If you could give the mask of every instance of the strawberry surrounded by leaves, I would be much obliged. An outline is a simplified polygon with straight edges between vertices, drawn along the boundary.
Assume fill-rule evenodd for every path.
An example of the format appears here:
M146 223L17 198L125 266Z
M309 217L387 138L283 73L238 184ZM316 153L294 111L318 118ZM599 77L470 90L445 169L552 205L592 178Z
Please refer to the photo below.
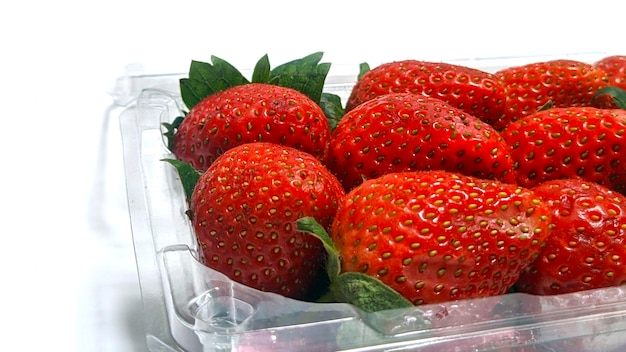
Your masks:
M517 291L543 295L559 294L626 284L626 196L595 183L577 179L563 179L544 182L532 190L552 209L554 215L552 221L556 225L536 260L524 269L516 285Z
M181 97L190 112L165 125L168 146L176 158L164 160L175 166L182 182L189 205L188 213L200 246L203 263L237 281L260 290L273 292L297 299L312 299L323 286L325 275L322 270L323 247L317 238L300 233L296 228L296 219L311 216L329 227L338 205L345 193L339 181L322 165L328 146L333 119L343 114L339 97L321 91L331 64L321 62L320 52L271 68L266 54L256 64L250 81L238 70L220 58L212 57L212 63L192 61L188 77L180 80Z
M335 106L325 112L321 106L327 107L339 99L321 91L331 64L320 62L323 53L315 53L306 57L286 63L271 69L267 55L262 57L256 64L250 81L238 70L222 59L212 57L213 64L193 60L189 72L189 77L180 80L181 95L184 102L191 110L171 123L166 124L169 147L177 159L190 163L196 170L206 170L217 157L232 147L251 142L270 142L293 147L311 154L323 161L327 151L331 130L327 114L331 119L334 111L342 111Z
M496 76L490 73L469 67L447 63L412 60L405 60L384 63L370 70L369 66L365 63L361 64L359 77L346 104L346 111L350 111L362 103L379 96L391 93L409 93L436 98L444 101L455 107L488 123L492 123L498 119L504 110L505 93Z

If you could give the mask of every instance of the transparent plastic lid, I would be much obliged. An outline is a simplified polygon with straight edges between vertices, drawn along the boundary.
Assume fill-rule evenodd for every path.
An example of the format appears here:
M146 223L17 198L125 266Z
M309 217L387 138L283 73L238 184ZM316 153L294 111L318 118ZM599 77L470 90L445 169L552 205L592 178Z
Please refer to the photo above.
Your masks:
M137 265L144 306L144 320L150 351L292 351L300 349L308 351L369 351L392 350L447 351L571 351L623 351L626 344L626 287L615 287L555 296L535 296L522 293L420 306L407 309L367 313L347 304L303 302L246 287L203 265L196 259L198 250L191 226L185 214L187 208L182 187L174 169L160 159L173 157L164 144L162 124L182 114L183 106L178 91L178 80L182 74L121 77L113 95L117 103L127 107L120 117L129 210ZM346 99L355 80L355 76L330 77L326 90ZM496 69L508 65L513 61L491 60L490 65L467 64L479 68L486 66ZM519 57L513 63L522 63Z

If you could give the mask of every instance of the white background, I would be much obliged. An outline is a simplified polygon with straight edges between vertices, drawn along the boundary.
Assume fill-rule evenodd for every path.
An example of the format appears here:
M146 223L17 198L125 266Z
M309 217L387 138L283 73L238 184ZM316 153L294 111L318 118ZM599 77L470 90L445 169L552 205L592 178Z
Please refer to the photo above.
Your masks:
M623 6L618 2L548 1L330 1L299 2L295 1L82 1L60 0L56 1L25 1L0 4L0 98L2 103L0 137L1 157L0 262L0 316L4 323L3 343L23 351L49 350L115 352L142 351L141 308L126 205L118 126L109 93L118 77L132 72L161 73L186 71L190 60L209 60L210 55L220 56L241 68L249 68L266 52L274 65L317 51L325 51L324 61L334 62L332 73L355 73L360 62L375 64L396 59L411 58L441 61L472 58L587 53L626 54L626 43L623 39Z

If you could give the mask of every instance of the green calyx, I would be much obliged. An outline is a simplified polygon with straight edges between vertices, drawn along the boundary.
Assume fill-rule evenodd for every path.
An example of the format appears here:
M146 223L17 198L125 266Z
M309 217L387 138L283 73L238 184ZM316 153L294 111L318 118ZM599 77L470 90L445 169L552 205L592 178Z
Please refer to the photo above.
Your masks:
M618 108L622 109L626 109L626 91L620 88L612 86L608 86L601 89L596 93L592 99L592 103L601 96L606 95L610 96Z
M164 131L163 136L165 136L167 140L167 146L170 151L173 150L174 136L176 132L176 131L182 122L184 118L184 116L178 116L178 117L174 119L171 123L162 123L162 124L165 129L165 133Z
M190 109L208 96L234 86L251 83L264 83L277 85L298 90L320 105L329 119L339 119L338 113L344 114L341 106L329 106L327 102L331 101L335 103L341 99L329 99L328 96L333 94L323 92L324 85L331 66L330 63L321 62L323 52L316 52L304 57L284 63L272 69L267 54L260 58L255 65L250 81L236 68L225 60L215 56L211 56L211 62L191 61L188 78L182 78L179 82L181 97L185 105ZM322 104L324 94L324 99L326 103Z
M540 106L537 110L537 112L548 110L554 107L554 102L550 100L551 101L546 102L544 105Z
M188 77L179 79L179 86L182 99L186 107L190 110L201 101L208 96L235 86L252 83L267 83L294 89L299 91L307 96L319 105L327 118L332 131L345 113L339 96L331 93L323 92L324 86L331 64L321 62L323 52L317 52L272 68L267 54L258 60L254 68L250 81L236 68L228 62L216 56L211 56L211 62L192 61L189 70ZM174 134L185 116L179 116L173 123L163 123L165 130L164 135L167 139L168 148L172 150L173 146Z
M212 63L197 61L192 61L189 70L189 77L180 79L179 84L182 100L189 109L196 105L207 96L234 86L249 83L242 73L229 63L215 56L211 56Z
M179 176L181 183L182 184L187 202L190 202L194 189L201 175L201 173L195 169L192 165L183 161L178 160L174 159L161 159L161 161L164 161L174 166Z
M359 73L357 77L359 80L368 72L370 71L370 67L368 63L366 62L364 62L359 65Z
M334 243L324 228L313 217L305 217L298 220L297 225L298 230L315 236L322 242L327 254L326 270L330 282L328 292L317 301L327 303L332 302L349 303L366 312L370 312L411 307L414 305L396 291L379 280L366 274L355 272L341 272L340 256ZM162 159L162 161L169 163L176 169L182 184L187 202L190 203L194 189L202 173L193 168L189 163L173 159Z
M297 225L298 230L308 233L319 238L322 242L327 253L327 259L326 268L330 283L328 293L322 297L320 301L327 302L334 302L349 303L367 312L372 312L393 309L412 307L412 303L405 298L396 291L379 280L371 276L356 272L341 272L340 256L332 240L324 228L311 217L305 217L298 220Z

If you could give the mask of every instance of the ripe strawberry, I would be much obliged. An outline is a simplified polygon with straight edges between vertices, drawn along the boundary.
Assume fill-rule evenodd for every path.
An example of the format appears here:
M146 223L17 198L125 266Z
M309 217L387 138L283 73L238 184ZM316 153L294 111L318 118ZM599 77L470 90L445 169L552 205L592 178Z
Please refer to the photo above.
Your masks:
M614 55L605 57L595 62L593 66L605 72L608 80L608 86L615 87L626 91L626 56L620 55ZM600 108L615 108L620 106L614 102L614 97L608 95L606 96L599 96L594 100L593 105Z
M409 93L393 93L377 97L360 105L346 114L333 132L329 149L327 165L338 177L347 190L359 184L365 179L370 179L392 172L437 169L452 171L483 178L500 180L506 182L514 182L513 163L509 153L509 147L491 126L472 116L436 98L421 96Z
M589 106L596 92L607 85L606 73L590 64L572 60L561 59L505 68L495 73L506 91L506 97L504 114L493 124L496 129L500 130L510 123L536 112L546 104L551 103L556 107Z
M626 89L626 56L620 55L614 55L605 57L595 62L593 66L600 69L605 73L608 80L608 85Z
M415 305L475 297L503 294L515 283L521 270L536 258L549 231L550 209L539 200L533 192L515 185L480 179L442 171L425 171L389 174L365 182L348 193L339 208L330 233L341 258L341 266L345 272L359 272L375 277L400 293Z
M554 215L552 220L555 226L537 260L523 271L516 286L519 291L528 293L545 295L567 293L589 289L621 285L626 283L626 196L594 183L576 179L551 180L533 188L534 192L549 204Z
M273 292L297 299L307 299L321 288L317 287L322 271L323 246L317 238L304 234L296 229L296 221L303 216L313 217L324 226L329 227L334 217L338 204L345 194L336 178L314 157L304 152L277 144L253 142L232 148L219 157L200 177L191 196L190 211L194 230L204 255L204 264L223 273L236 281L260 290Z
M190 163L196 170L206 170L217 157L233 147L250 142L271 142L296 148L309 153L320 159L325 157L331 132L328 121L319 105L302 93L293 89L264 83L250 83L235 86L210 95L195 105L177 127L171 148L177 159Z
M510 146L515 165L517 183L525 187L535 187L546 180L577 177L602 184L609 188L622 192L626 191L626 162L621 154L626 150L626 110L606 110L589 107L578 107L576 108L554 108L541 111L510 124L501 134Z
M346 111L352 110L358 105L375 97L386 94L403 92L416 94L438 98L447 102L451 105L483 120L490 123L500 116L503 111L505 97L503 89L494 75L480 70L467 67L460 65L412 60L405 60L382 64L367 72L357 81L346 104Z

